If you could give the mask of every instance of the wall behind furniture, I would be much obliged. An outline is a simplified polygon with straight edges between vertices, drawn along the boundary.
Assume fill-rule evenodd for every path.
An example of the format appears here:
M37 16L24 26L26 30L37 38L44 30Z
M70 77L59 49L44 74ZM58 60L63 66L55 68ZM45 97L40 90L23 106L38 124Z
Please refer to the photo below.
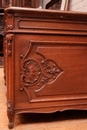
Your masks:
M78 11L87 12L87 0L70 0L70 10L73 11Z

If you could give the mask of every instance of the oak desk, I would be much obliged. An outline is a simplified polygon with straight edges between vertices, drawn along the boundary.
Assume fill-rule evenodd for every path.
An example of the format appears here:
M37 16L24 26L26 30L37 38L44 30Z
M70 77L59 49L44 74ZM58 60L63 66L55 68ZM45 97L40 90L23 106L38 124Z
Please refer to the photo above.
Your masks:
M81 13L60 11L33 9L12 7L5 10L5 31L4 46L5 72L7 91L7 110L9 121L9 128L13 128L13 123L14 115L17 114L30 112L39 113L50 113L58 111L62 111L71 109L86 110L87 108L87 13Z

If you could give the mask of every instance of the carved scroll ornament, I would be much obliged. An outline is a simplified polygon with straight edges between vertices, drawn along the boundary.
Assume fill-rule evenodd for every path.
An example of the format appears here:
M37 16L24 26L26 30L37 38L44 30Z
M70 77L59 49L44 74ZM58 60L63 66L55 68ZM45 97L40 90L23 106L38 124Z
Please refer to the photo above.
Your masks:
M10 116L14 115L14 109L13 104L11 100L9 100L7 104L7 108L8 116Z
M46 84L50 84L54 82L60 75L63 71L53 60L48 59L44 58L46 59L41 58L40 61L42 69L42 77L39 83L37 84L42 87ZM40 87L40 89L41 89L41 88Z
M21 73L21 80L23 85L27 87L30 87L36 83L38 84L36 85L42 86L46 85L45 84L54 82L57 78L63 71L54 61L47 59L49 60L44 59L40 59L40 61L39 59L40 65L34 60L32 59L28 59L23 63L23 67Z
M13 34L8 34L6 35L7 47L7 52L8 56L11 56L12 54L12 44L13 38Z
M31 97L30 99L30 94L29 94L30 92L28 91L32 90L28 88L34 88L34 91L37 92L44 88L46 84L51 84L56 81L59 76L63 73L63 71L58 65L56 62L50 59L46 59L46 57L41 54L37 52L35 54L37 58L28 58L31 48L32 47L29 47L27 49L26 46L25 47L26 49L26 51L25 55L21 54L20 56L21 60L21 69L20 74L21 86L20 90L22 91L23 90L25 91L28 97L28 98L30 102ZM23 43L23 47L26 45L27 44L24 44Z
M30 60L26 60L23 65L23 70L22 68L21 75L22 81L24 85L24 86L28 86L28 87L36 83L39 79L41 74L41 70L40 67L36 61L32 59L28 59Z
M7 114L9 119L9 123L8 126L10 129L13 128L13 124L14 116L14 111L13 102L10 100L8 100L7 107Z
M5 21L7 26L7 30L12 30L13 28L13 14L12 13L8 13L7 17L7 21Z

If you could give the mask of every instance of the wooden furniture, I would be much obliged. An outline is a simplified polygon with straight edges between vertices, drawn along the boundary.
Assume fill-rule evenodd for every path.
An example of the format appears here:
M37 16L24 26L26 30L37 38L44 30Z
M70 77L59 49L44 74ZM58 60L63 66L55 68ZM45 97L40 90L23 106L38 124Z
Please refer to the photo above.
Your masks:
M10 6L24 7L29 7L27 8L31 7L34 8L38 8L39 5L38 0L0 0L0 55L3 55L3 22L4 12L4 8L6 8Z
M66 11L57 11L45 10L20 8L14 7L10 7L5 10L5 34L4 43L5 73L6 77L7 95L7 110L9 121L9 125L8 123L9 128L13 128L13 123L14 115L17 114L30 112L35 113L50 113L58 111L71 110L69 109L87 110L87 13L79 13Z
M38 2L39 4L38 0L0 0L0 7L4 7L13 6L24 7L28 7L37 8L38 6Z
M0 15L0 55L4 54L3 53L3 17L4 15L3 10L1 10Z
M38 8L39 2L38 0L13 0L12 3L13 6L23 7L27 7ZM10 0L10 1L11 1L12 0Z

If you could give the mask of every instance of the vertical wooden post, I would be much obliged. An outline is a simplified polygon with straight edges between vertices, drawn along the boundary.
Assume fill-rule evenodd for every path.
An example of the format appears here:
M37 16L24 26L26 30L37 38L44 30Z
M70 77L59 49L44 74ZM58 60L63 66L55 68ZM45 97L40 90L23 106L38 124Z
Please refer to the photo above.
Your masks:
M12 0L9 1L9 6L12 6Z
M69 4L70 0L66 0L65 3L64 9L65 11L69 10Z

